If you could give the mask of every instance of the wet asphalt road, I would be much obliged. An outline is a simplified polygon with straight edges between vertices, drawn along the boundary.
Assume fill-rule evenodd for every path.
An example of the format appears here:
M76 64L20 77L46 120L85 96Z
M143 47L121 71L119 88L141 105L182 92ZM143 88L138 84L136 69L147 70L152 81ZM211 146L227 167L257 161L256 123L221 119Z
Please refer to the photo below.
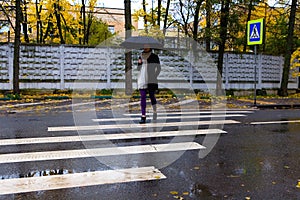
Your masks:
M300 151L300 123L287 123L256 125L250 124L252 122L300 120L300 109L276 110L267 110L258 110L244 117L231 118L242 122L238 124L225 125L223 129L229 133L222 134L211 152L204 158L199 158L198 151L194 150L185 152L182 156L173 163L159 170L168 178L160 180L114 184L35 192L0 196L0 199L118 199L127 200L144 199L225 199L300 199L300 189L296 187L300 176L299 159ZM74 135L74 132L47 132L48 127L74 125L74 120L71 112L57 112L59 113L32 114L9 114L0 116L0 122L1 138L13 138L59 136ZM95 158L28 162L8 164L1 164L0 175L2 179L21 177L34 172L41 172L53 169L61 169L76 172L103 170L108 169ZM38 151L73 149L80 149L85 148L85 144L77 142L71 143L6 146L0 148L1 154ZM140 141L130 140L129 143L143 142L148 143L156 143L165 142L169 138L157 138ZM98 118L109 116L109 112L100 112ZM194 139L201 144L204 136L198 136ZM125 160L128 158L120 156L118 160Z

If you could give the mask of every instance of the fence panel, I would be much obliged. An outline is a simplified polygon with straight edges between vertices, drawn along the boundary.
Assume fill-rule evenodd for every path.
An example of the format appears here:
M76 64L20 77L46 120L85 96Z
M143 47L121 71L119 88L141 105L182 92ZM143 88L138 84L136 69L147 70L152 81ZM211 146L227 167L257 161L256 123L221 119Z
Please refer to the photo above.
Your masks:
M61 89L71 88L74 82L81 83L98 83L98 89L104 88L108 89L113 88L124 87L125 71L125 50L121 48L107 47L95 47L59 45L55 46L22 45L20 55L20 88L38 88ZM162 69L159 79L161 87L178 88L187 88L200 89L207 88L209 84L213 85L216 81L217 75L217 53L198 52L197 59L187 50L169 49L155 52L159 55L161 61ZM283 57L264 55L258 55L256 61L253 54L239 54L228 53L224 54L223 73L224 89L253 89L254 85L254 67L257 66L257 72L258 88L275 89L279 88L281 80L283 63ZM12 89L12 78L13 44L0 45L0 89ZM139 51L135 50L132 53L133 63L132 76L135 83L137 75L136 65ZM289 81L289 88L297 88L299 79L291 77ZM137 84L133 83L134 89Z

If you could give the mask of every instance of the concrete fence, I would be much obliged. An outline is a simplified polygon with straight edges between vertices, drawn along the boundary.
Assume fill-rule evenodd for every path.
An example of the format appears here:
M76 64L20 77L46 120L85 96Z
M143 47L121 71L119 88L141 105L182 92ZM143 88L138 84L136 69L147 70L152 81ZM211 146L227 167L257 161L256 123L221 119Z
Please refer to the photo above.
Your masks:
M75 46L62 45L52 46L22 45L20 57L20 88L23 89L33 88L38 89L66 89L92 87L95 89L105 89L124 88L125 74L125 49L113 47L97 47ZM160 88L184 88L201 89L214 88L217 75L217 69L216 65L217 57L217 53L207 53L204 51L199 51L196 57L189 51L182 49L168 49L155 52L159 55L161 61L162 71L159 77L159 82ZM242 90L254 88L254 77L255 65L257 68L257 89L276 89L280 87L284 57L262 55L225 53L223 68L223 80L225 89L233 89ZM5 44L0 46L0 89L5 90L10 90L13 86L13 44ZM135 50L132 55L133 65L132 75L133 79L133 88L136 87L135 81L137 76L136 63L139 52ZM289 81L289 89L298 88L298 78L291 77Z

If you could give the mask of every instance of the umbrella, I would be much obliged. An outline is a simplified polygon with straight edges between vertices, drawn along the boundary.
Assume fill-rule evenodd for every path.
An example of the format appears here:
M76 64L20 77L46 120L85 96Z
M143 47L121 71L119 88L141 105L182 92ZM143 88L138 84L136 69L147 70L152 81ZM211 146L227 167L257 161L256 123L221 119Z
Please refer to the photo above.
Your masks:
M134 36L130 37L123 42L121 43L121 47L122 46L129 49L141 49L145 47L146 46L150 48L158 49L162 49L163 47L163 45L157 40L151 37L147 36Z

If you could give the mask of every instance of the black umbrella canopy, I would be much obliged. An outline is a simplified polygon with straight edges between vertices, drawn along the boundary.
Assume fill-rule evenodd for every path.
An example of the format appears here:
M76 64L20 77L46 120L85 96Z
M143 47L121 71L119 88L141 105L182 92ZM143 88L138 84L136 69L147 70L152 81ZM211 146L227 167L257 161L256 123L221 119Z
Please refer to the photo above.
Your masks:
M130 37L123 42L121 43L121 47L122 46L129 49L143 49L141 48L147 47L155 49L162 49L163 47L163 45L157 40L152 37L146 36L133 36L131 37Z

